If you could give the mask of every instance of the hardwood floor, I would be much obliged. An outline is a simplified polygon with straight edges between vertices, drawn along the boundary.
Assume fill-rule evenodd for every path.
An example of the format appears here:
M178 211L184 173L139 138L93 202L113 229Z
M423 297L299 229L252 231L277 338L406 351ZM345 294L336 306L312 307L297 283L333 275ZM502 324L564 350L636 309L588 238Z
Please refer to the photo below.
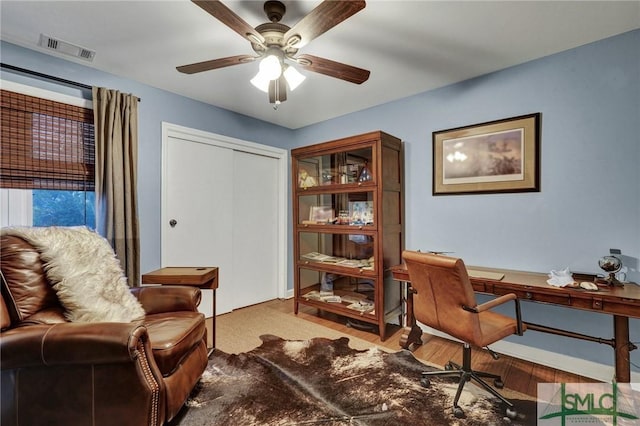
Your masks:
M498 360L494 360L486 350L480 350L472 349L472 364L475 369L501 375L506 388L535 398L537 394L537 384L547 382L562 382L566 383L587 382L597 382L596 380L511 357L501 355ZM330 313L323 312L309 307L301 306L298 317L330 328L345 334L353 336L393 351L400 349L399 341L403 330L397 326L387 325L387 337L383 343L380 339L377 331L365 331L348 326L346 318ZM413 350L414 357L433 365L442 367L450 360L458 363L462 362L462 352L461 345L455 342L424 333L422 337L423 344ZM283 313L295 316L293 312L293 300L276 300L265 302L270 307Z

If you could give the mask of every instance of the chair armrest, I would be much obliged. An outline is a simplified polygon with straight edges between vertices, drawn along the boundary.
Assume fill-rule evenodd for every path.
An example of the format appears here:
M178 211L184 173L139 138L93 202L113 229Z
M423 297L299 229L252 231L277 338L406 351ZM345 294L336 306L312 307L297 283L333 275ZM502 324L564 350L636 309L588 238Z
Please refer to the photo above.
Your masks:
M497 306L501 305L510 301L514 301L515 305L516 321L517 321L516 328L516 333L521 336L524 332L524 328L522 320L521 315L520 301L514 293L509 293L490 300L486 302L475 307L463 307L465 310L476 313L480 313L492 309Z
M148 286L136 287L131 289L132 294L137 297L147 314L182 311L196 311L201 299L201 292L200 288L191 286L166 286Z
M517 300L517 296L513 293L509 293L496 298L490 300L486 302L475 307L474 311L479 313L488 310L492 309L497 306L501 305L509 301L513 300Z
M140 341L148 339L147 331L141 322L119 323L65 323L36 325L20 327L8 330L1 334L0 344L1 370L40 366L90 364L105 364L133 362L138 355L137 347Z

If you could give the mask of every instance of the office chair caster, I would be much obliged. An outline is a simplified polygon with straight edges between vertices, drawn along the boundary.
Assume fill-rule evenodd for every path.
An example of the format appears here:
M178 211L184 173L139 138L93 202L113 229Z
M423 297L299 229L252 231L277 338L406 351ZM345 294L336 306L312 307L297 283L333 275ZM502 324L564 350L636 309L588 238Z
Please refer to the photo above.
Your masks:
M516 419L518 414L516 410L510 407L506 409L506 415L509 419L514 420Z
M465 415L463 410L458 406L454 406L453 411L454 416L459 419L465 418Z
M422 377L420 380L421 385L426 388L429 387L431 382L430 382L429 378L425 377Z
M499 389L503 389L504 387L504 382L500 379L495 379L494 382L494 386Z

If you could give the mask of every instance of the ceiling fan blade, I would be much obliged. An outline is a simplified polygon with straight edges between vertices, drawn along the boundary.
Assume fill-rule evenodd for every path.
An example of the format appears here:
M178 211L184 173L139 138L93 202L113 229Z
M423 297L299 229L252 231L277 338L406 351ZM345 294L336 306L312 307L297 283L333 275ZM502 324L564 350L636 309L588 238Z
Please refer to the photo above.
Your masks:
M217 0L193 0L191 1L214 17L249 41L260 45L264 45L264 37L239 16L221 2Z
M295 59L301 67L310 71L315 72L357 84L361 84L366 81L370 75L370 71L353 66L341 63L327 59L307 54L303 54L295 58Z
M177 71L187 74L192 74L201 72L249 62L255 61L255 57L248 55L237 55L218 59L205 61L176 67Z
M312 40L363 9L366 5L365 1L345 1L325 0L297 23L290 29L284 35L285 44L296 48L300 48L307 44Z

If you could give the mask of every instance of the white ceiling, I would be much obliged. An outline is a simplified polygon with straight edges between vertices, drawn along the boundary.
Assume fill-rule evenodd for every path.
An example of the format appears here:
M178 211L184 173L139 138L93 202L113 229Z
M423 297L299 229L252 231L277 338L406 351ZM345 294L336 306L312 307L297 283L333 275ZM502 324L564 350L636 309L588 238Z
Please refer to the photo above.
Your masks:
M450 84L575 47L640 27L640 1L506 1L390 1L368 0L366 8L314 40L299 51L371 70L368 82L358 85L303 70L308 79L275 111L268 102L267 95L251 86L249 81L257 71L257 63L244 64L191 75L177 73L175 66L228 56L254 53L249 42L189 1L13 1L1 0L1 39L50 54L36 45L41 33L96 51L94 62L62 56L75 62L289 128L297 128ZM225 4L252 26L266 22L261 1L224 0ZM321 1L285 1L288 10L281 22L291 27Z

